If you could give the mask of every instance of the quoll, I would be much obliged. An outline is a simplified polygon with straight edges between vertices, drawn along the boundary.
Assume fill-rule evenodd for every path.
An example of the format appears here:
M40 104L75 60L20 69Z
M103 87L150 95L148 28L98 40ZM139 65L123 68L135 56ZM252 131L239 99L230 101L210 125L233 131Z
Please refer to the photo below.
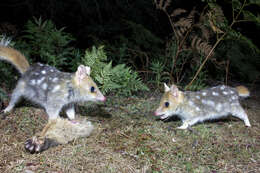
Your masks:
M10 41L3 41L3 39L0 43L0 59L10 62L22 75L17 84L12 94L10 102L8 106L4 109L4 113L10 112L14 107L21 97L23 97L31 101L40 105L44 108L48 115L49 119L56 119L59 115L62 108L64 108L68 117L71 119L75 119L75 114L74 103L78 102L93 101L105 101L106 99L100 91L95 83L90 76L90 67L82 65L79 65L75 73L70 73L62 72L51 66L38 63L30 66L23 54L16 50L8 46Z
M248 117L246 113L240 104L239 97L248 97L250 93L247 88L243 86L239 86L235 88L223 85L218 86L210 88L195 92L189 91L184 92L179 90L175 84L169 87L164 83L165 92L161 99L160 104L158 108L155 112L155 116L160 116L161 119L165 119L175 115L181 119L183 123L178 129L186 129L190 126L202 121L216 119L227 116L230 114L244 121L245 125L249 127L251 126Z

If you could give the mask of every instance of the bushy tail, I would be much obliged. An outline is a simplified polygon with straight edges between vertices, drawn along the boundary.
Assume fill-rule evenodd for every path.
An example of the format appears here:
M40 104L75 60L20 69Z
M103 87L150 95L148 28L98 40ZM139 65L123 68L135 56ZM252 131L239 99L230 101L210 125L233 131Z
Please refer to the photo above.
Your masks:
M3 38L0 42L0 60L4 60L10 63L15 66L16 69L22 74L27 71L30 65L29 64L27 60L23 54L22 54L18 51L8 46L10 42L10 39Z
M239 95L239 96L244 97L249 97L250 95L250 91L244 86L237 86L236 89Z

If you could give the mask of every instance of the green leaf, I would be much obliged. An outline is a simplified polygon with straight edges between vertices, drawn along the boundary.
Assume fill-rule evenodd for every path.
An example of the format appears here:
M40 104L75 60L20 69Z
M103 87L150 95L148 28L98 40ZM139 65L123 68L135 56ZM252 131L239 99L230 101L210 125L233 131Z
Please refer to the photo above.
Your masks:
M260 22L259 17L260 16L257 17L252 13L249 11L245 10L241 11L243 12L244 18L246 20L256 22Z
M259 6L260 6L260 0L249 0L249 4L255 4Z
M240 10L242 6L241 2L238 0L232 0L232 7L236 12L236 10Z

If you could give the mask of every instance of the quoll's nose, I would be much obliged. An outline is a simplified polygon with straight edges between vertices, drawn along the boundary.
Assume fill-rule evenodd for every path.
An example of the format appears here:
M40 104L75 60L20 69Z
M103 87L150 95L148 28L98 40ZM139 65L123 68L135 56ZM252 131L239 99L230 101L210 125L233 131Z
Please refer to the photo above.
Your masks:
M101 101L104 102L106 101L106 97L104 95L103 98L102 97Z

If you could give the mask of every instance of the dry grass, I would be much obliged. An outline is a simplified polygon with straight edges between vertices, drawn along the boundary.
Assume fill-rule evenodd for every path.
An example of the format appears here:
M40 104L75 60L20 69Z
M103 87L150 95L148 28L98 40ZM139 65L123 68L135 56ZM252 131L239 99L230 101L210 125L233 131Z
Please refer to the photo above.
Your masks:
M32 155L24 151L24 141L31 136L42 129L46 122L45 114L43 110L38 108L22 106L18 108L5 119L0 121L0 172L63 172L116 173L121 172L132 173L141 172L139 173L161 172L165 173L178 172L260 172L260 97L254 96L247 100L243 101L244 106L248 112L252 127L246 128L243 122L235 118L229 117L223 120L195 125L192 131L177 130L176 127L182 123L178 120L173 120L165 122L156 119L152 113L155 109L159 101L160 94L157 93L152 96L148 96L132 98L109 98L106 105L91 105L87 107L79 107L80 116L83 116L93 122L96 127L94 133L90 137L76 140L67 145L60 146L52 148L40 154Z

